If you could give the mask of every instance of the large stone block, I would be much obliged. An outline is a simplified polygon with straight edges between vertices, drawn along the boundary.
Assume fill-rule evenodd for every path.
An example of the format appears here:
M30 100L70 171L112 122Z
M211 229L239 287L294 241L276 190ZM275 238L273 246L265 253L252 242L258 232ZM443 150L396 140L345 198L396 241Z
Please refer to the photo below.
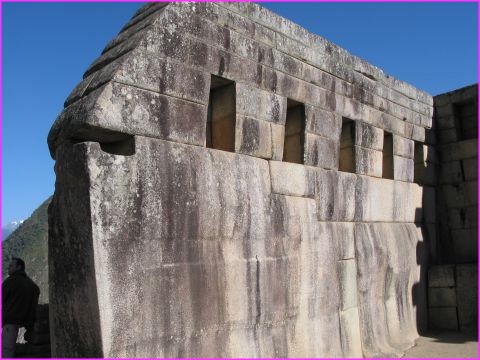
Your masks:
M414 340L418 335L416 328L416 318L411 300L413 285L419 281L419 274L417 266L417 250L418 242L415 225L411 224L387 224L377 223L373 224L357 223L355 227L355 240L357 267L358 302L363 353L365 357L386 356L400 356L398 349L405 349L413 346Z
M446 287L455 287L455 269L454 265L438 265L430 268L428 274L428 281L429 281L428 285L430 288L437 287L445 288Z
M413 159L414 157L414 141L405 138L397 135L393 135L393 154L396 155L404 157L409 159Z
M357 176L352 174L330 171L318 170L316 182L316 196L318 220L323 221L353 221L355 215L356 197L356 186Z
M456 289L458 306L458 315L460 330L466 332L477 331L478 325L478 264L468 264L464 265L456 265L456 281L457 285Z
M478 225L478 206L469 206L471 207L454 208L448 209L448 224L451 229L463 229L477 227Z
M307 132L325 137L330 139L336 142L338 142L340 138L341 126L341 117L340 117L334 113L326 111L316 107L305 105L305 128Z
M354 153L355 173L361 175L365 175L377 177L382 177L383 156L382 152L375 150L358 146L354 146Z
M428 292L429 300L429 307L453 307L457 306L457 304L455 288L429 288Z
M355 145L374 150L382 151L383 145L384 131L381 129L367 124L360 121L355 123Z
M272 137L271 124L265 121L257 120L253 118L241 115L237 115L236 119L235 134L235 151L238 153L268 159L272 159Z
M363 357L362 350L360 330L358 308L352 308L345 311L340 311L340 321L341 335L343 354L344 358L359 358Z
M366 177L368 176L358 176L357 181L356 192L355 221L372 222L394 222L394 205L393 201L394 197L394 181L385 179Z
M237 112L241 114L261 120L268 121L284 125L286 117L286 107L287 105L286 98L269 92L240 83L236 83L236 104Z
M269 161L270 169L270 173L272 188L272 192L275 193L293 196L309 197L313 198L315 193L316 170L306 166L299 164L275 161Z
M305 133L304 154L304 161L305 165L320 167L326 169L338 169L338 154L339 152L338 143L328 138L308 133Z
M413 182L414 176L414 163L413 159L409 159L401 156L393 155L394 171L394 179L396 180L409 182Z
M140 48L135 50L134 54L126 59L119 70L115 73L114 80L125 84L160 93L208 105L210 84L210 74L206 72L188 67L184 63L172 60L158 58L154 53L149 52L144 48Z

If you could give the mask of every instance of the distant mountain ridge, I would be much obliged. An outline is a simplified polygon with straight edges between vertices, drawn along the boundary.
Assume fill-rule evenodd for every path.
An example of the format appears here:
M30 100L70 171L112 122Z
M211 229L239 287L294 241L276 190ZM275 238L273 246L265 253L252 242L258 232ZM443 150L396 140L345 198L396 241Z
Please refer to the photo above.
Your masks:
M24 220L2 243L2 282L8 275L7 269L11 257L20 257L25 261L27 274L35 281L40 288L41 292L39 302L48 304L48 207L52 198L50 197L37 208L28 219Z
M6 240L6 238L18 228L25 220L22 220L18 221L14 221L10 222L5 225L2 226L2 241Z

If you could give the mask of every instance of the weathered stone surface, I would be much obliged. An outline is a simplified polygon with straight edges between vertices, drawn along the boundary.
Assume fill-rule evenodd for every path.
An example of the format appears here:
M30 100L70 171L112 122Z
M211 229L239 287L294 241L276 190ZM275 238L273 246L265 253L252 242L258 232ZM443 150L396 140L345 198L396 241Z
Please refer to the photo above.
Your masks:
M357 307L357 276L356 259L349 259L347 260L342 260L338 262L340 282L341 309L343 311L353 308Z
M401 156L409 159L413 159L414 157L414 141L401 137L397 135L393 135L393 155Z
M253 118L241 115L237 115L236 121L235 142L235 149L237 153L268 159L272 159L272 138L271 123L264 121L259 121Z
M414 163L413 159L408 159L401 156L393 155L394 169L394 179L396 180L409 182L413 182L414 178Z
M304 156L304 164L307 165L319 167L326 169L338 169L338 143L324 137L308 133L305 133Z
M316 196L318 221L353 221L355 216L356 198L356 188L357 176L352 174L336 172L332 171L318 170L316 182Z
M441 307L437 308L429 308L429 325L432 330L451 330L455 331L458 330L458 326L457 309L456 307Z
M57 189L51 212L52 285L54 338L54 351L56 356L132 357L286 357L397 356L414 343L416 306L421 306L420 259L422 238L414 224L418 190L407 182L375 178L382 175L382 148L385 131L399 136L393 155L402 158L396 178L411 181L412 139L422 142L431 123L432 97L393 77L329 42L253 3L173 3L148 5L139 11L92 65L70 97L49 136L49 147L57 162ZM235 102L222 102L223 109L235 119L235 138L230 148L210 149L211 125L214 87L223 81L235 88ZM283 162L287 105L292 99L305 106L305 122L301 129L304 153L300 155L303 165ZM354 139L355 175L338 171L342 116L358 121ZM474 194L473 186L467 185L464 193Z
M461 161L450 161L452 162L442 163L439 174L439 184L457 184L464 181Z
M362 357L362 349L360 332L359 319L358 308L354 307L344 311L340 311L340 318L341 336L343 353L343 357L348 358L357 358Z
M355 242L357 258L358 290L358 301L363 354L367 357L383 356L388 357L400 355L398 349L411 347L417 335L415 313L413 308L412 289L415 283L419 281L417 269L416 247L418 243L415 226L411 224L363 224L357 223L355 227ZM401 243L396 239L402 239Z
M328 112L319 108L307 105L305 108L305 128L307 132L325 137L337 142L339 141L341 130L341 117L332 112Z
M455 283L454 266L452 265L441 265L437 266L434 266L429 269L428 277L429 281L428 285L430 288L435 287L454 287Z
M381 177L382 173L383 155L381 151L379 151L359 146L354 146L355 172L360 175L365 175L377 177Z
M429 288L428 292L429 296L429 303L430 307L442 307L457 306L456 295L455 288Z
M285 195L307 197L313 198L315 193L315 180L316 174L314 169L298 164L275 161L269 161L272 186L272 192Z
M441 158L443 162L459 160L478 157L478 139L472 139L468 140L465 140L457 143L444 145L440 148Z
M471 207L453 208L448 209L448 224L451 229L463 229L477 227L478 225L478 206L469 206Z
M383 147L383 140L384 134L383 130L364 123L359 121L355 123L355 145L374 150L382 151Z
M478 261L478 228L471 228L469 229L457 229L451 230L456 261L461 264L464 263L470 263Z

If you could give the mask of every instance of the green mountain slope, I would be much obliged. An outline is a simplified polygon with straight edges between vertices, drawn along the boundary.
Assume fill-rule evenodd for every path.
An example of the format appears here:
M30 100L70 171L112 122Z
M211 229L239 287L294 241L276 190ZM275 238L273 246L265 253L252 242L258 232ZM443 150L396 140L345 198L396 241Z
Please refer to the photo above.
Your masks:
M41 293L39 303L48 303L48 206L51 200L51 196L35 210L29 218L24 221L22 225L13 232L2 244L2 280L8 276L7 271L8 265L12 256L21 258L25 261L27 274L35 281L40 288Z

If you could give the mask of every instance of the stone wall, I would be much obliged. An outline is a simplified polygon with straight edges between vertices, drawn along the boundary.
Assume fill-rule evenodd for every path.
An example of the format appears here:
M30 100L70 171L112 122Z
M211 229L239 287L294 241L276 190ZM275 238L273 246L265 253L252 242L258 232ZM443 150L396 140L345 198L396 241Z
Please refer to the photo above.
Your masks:
M436 253L436 266L429 270L429 324L431 329L445 329L478 332L478 85L474 85L434 97L435 117L435 131L437 135L438 171L437 203L438 225L439 229Z
M324 39L253 3L151 3L140 9L86 72L83 81L75 88L49 134L49 148L56 161L57 186L50 210L49 257L52 340L52 355L63 357L396 357L413 344L426 315L426 259L429 247L427 225L435 221L423 206L429 193L424 183L414 183L416 165L429 162L429 151L417 162L415 143L423 145L432 122L432 96L396 79Z

